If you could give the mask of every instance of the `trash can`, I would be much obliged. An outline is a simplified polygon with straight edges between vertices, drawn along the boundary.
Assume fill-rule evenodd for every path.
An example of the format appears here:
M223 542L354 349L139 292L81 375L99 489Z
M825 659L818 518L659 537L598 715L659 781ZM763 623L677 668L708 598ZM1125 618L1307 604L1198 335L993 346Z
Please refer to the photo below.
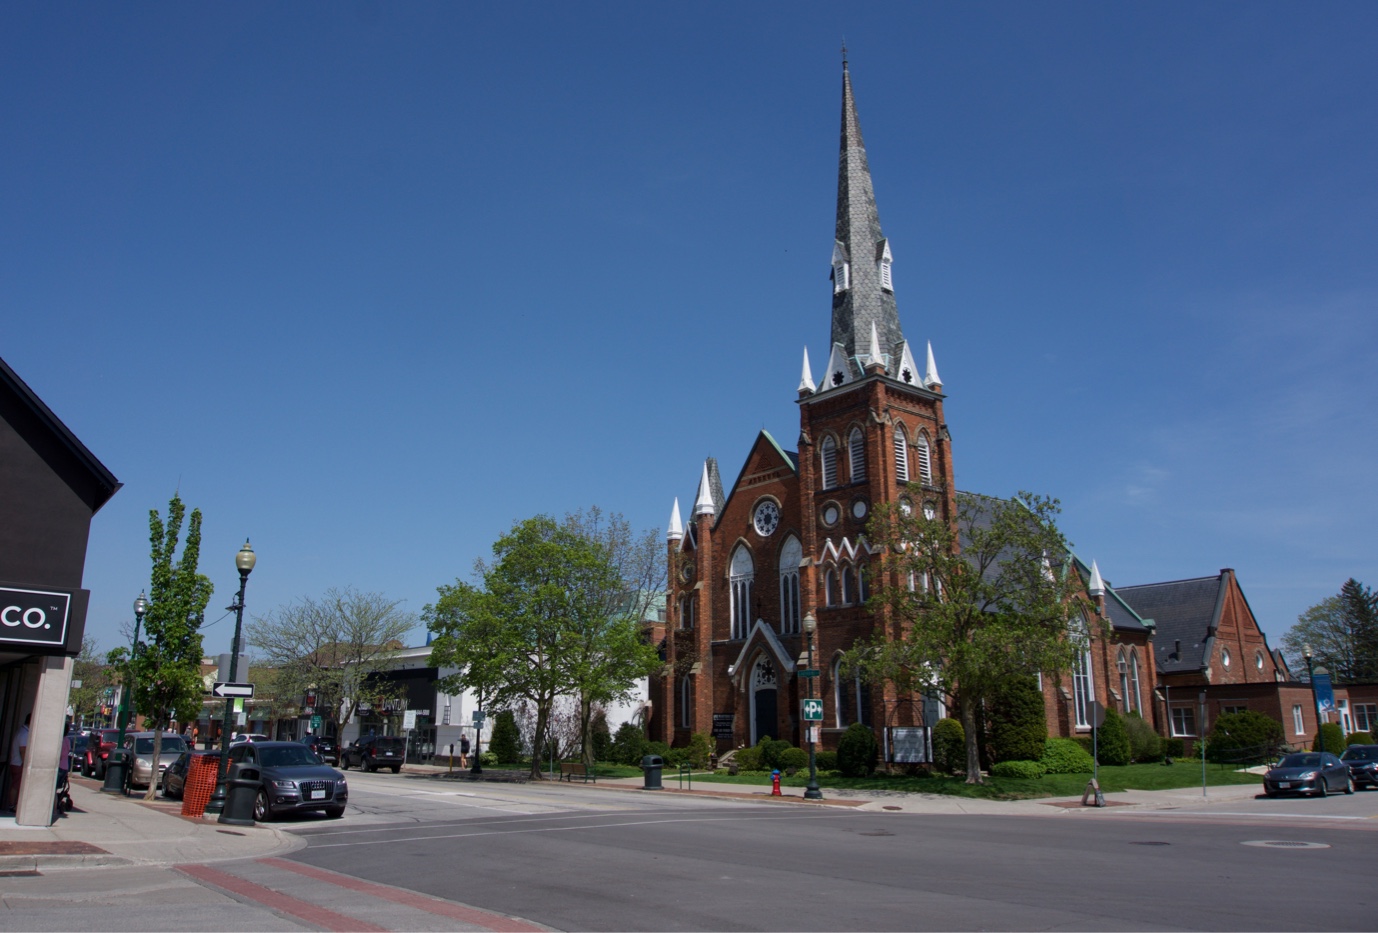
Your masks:
M260 790L261 771L256 767L242 762L231 765L226 782L226 797L223 809L218 819L218 823L243 826L254 826L254 801Z
M129 766L129 752L121 748L112 750L107 757L105 776L101 792L126 794L127 770Z
M643 789L652 789L657 790L662 789L662 771L664 763L662 756L656 755L646 755L642 757L641 765L644 775Z

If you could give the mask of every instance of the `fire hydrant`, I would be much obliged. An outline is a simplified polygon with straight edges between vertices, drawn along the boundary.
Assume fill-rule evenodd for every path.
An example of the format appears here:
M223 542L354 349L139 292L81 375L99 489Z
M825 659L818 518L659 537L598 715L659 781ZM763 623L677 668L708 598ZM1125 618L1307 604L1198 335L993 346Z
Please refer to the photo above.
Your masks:
M771 796L781 796L780 773L778 769L772 771L772 787Z

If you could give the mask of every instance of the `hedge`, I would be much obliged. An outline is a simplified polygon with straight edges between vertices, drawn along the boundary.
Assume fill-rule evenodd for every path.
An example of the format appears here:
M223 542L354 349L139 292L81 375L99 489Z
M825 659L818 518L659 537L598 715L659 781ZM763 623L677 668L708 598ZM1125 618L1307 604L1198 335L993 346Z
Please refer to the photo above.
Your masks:
M1040 761L1016 760L1008 760L995 763L990 770L991 776L1026 779L1031 779L1040 777L1048 771L1047 767Z
M1063 738L1048 738L1045 744L1045 749L1041 762L1048 772L1053 774L1072 773L1093 773L1095 763L1092 757L1078 742Z

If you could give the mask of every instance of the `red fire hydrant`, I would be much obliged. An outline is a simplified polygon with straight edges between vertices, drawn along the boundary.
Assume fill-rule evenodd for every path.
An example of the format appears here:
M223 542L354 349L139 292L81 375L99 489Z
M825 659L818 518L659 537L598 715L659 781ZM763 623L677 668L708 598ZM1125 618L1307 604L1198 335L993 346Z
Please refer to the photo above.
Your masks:
M771 796L781 796L780 773L778 769L772 771L772 787Z

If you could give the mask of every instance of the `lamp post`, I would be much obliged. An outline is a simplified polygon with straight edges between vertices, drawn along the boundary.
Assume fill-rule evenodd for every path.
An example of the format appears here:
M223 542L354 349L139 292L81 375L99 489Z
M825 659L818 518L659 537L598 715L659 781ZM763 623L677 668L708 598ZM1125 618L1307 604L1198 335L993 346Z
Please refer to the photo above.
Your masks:
M123 794L125 781L127 764L122 751L126 733L133 682L132 665L138 654L139 634L142 622L146 614L148 605L145 594L142 590L133 603L136 622L131 648L129 682L122 685L120 707L117 715L119 726L116 748L107 759L105 777L101 791Z
M1310 644L1306 644L1302 647L1307 666L1308 678L1313 698L1313 703L1317 728L1317 751L1325 752L1324 734L1321 728L1322 723L1319 699L1316 689L1315 676L1318 672L1329 673L1323 668L1317 669L1313 668L1313 657Z
M240 650L245 591L248 577L255 565L256 557L247 538L244 545L236 555L235 562L240 578L240 584L236 600L227 610L236 612L236 622L232 645L229 675L230 682L236 682L238 677L238 661ZM216 788L206 807L208 813L223 813L226 796L226 784L228 765L228 748L233 716L233 699L227 697L222 725L220 758Z
M814 727L806 722L805 726L809 735L809 780L804 793L804 799L821 800L822 794L817 782L816 759L816 744L814 740ZM807 640L808 666L810 671L814 671L814 638L817 622L815 615L811 611L804 616L802 621ZM814 684L817 677L812 676L808 678L808 697L811 701L814 697Z

